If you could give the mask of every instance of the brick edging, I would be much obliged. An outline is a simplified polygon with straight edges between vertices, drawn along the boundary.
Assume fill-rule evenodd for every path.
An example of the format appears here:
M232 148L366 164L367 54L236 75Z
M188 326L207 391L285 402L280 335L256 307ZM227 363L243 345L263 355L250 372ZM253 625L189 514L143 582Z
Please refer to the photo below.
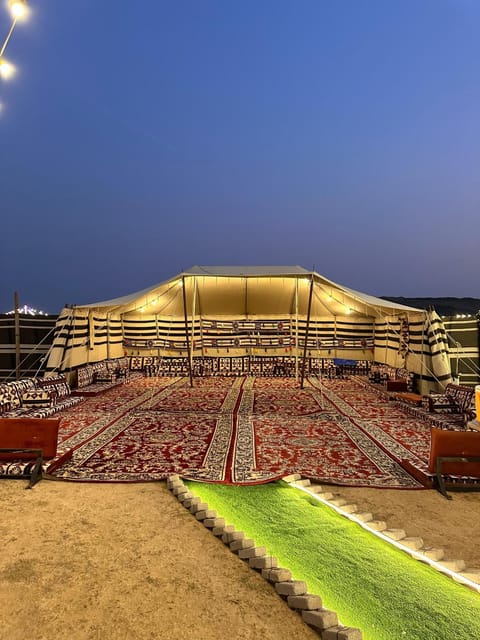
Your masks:
M422 537L409 537L404 529L390 528L384 520L375 518L370 512L362 512L357 504L351 504L345 499L333 493L335 486L324 487L317 484L311 484L310 480L301 478L301 474L292 474L281 479L292 486L307 492L328 506L332 507L340 514L359 524L365 529L377 535L379 534L386 542L395 542L396 546L415 558L425 562L440 572L451 577L457 582L475 591L480 591L480 570L466 567L465 561L458 559L446 559L444 549L425 546Z
M224 518L218 516L215 510L209 509L208 504L203 502L187 489L178 473L167 477L167 487L180 503L200 522L244 561L254 570L260 571L263 578L271 583L278 595L286 601L289 607L301 615L303 621L316 631L323 640L362 640L362 633L359 628L347 627L339 624L337 613L323 607L321 596L308 593L307 584L303 581L294 580L289 569L278 567L278 560L272 556L268 556L266 548L261 546L256 546L254 539L246 538L244 532L236 530L233 525L227 525Z

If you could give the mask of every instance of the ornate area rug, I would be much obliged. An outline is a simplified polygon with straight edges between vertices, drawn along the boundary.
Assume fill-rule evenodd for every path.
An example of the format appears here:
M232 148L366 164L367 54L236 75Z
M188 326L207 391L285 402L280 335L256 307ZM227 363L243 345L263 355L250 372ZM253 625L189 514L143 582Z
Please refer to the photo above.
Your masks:
M121 482L161 480L174 471L190 479L213 482L253 484L271 481L293 472L327 483L357 486L400 488L421 488L420 484L404 470L400 461L407 459L418 464L426 464L429 448L429 430L422 422L418 422L354 380L308 380L303 390L293 379L239 377L195 379L192 389L187 378L140 378L90 399L61 413L60 447L73 450L72 458L53 473L55 477L72 480Z

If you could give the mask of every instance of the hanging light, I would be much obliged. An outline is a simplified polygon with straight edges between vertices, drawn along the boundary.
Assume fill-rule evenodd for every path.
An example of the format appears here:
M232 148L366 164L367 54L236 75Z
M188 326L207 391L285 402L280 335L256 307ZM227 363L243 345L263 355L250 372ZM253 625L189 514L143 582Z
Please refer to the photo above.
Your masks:
M21 19L27 16L28 12L28 8L26 0L10 0L9 5L9 9L13 19L18 20L16 19Z
M13 76L15 72L15 67L10 63L2 56L1 58L0 56L0 77L7 80Z

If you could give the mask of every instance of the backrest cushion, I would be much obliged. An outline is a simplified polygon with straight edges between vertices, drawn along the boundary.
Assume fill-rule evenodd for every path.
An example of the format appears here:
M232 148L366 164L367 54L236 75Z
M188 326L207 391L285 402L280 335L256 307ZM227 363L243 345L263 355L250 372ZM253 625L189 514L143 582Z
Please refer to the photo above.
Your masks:
M22 396L22 406L27 407L52 407L54 398L48 390L34 390L24 392Z

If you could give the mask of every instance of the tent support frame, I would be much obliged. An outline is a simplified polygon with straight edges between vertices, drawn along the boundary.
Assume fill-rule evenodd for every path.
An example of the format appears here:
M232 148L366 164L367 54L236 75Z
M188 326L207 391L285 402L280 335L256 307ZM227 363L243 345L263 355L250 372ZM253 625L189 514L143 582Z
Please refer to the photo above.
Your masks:
M191 360L189 356L190 352L190 344L188 328L187 306L186 295L185 276L182 276L182 286L183 300L184 314L185 332L187 352L188 372L189 372L190 386L193 387L193 378L192 371Z
M307 320L305 333L303 354L301 372L301 377L300 388L303 389L304 387L304 383L306 364L306 360L308 340L309 334L310 320L312 301L314 279L313 272L312 274L310 284L308 303L307 314Z

